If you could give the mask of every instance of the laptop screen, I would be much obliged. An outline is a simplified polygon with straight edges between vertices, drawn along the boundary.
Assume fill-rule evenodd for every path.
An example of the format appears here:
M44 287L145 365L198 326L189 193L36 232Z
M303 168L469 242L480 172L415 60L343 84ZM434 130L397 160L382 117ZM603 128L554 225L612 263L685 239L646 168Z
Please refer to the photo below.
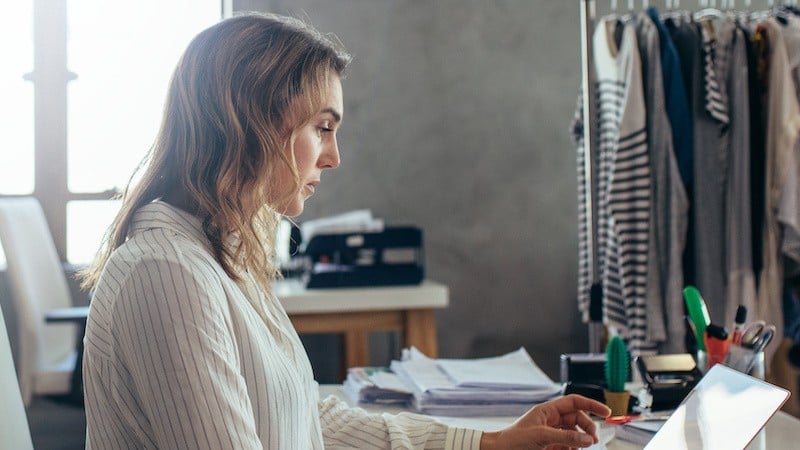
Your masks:
M783 404L789 396L789 391L744 374L721 364L716 364L705 374L659 430L645 448L647 450L743 449L748 445L772 416Z

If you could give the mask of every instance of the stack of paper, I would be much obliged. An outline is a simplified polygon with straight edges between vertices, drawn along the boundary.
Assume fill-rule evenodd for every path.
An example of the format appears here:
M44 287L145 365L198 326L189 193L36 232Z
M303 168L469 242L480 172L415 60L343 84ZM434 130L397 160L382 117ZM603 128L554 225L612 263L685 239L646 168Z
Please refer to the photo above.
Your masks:
M523 348L499 357L461 360L453 359L431 359L413 347L403 351L402 361L392 361L391 368L398 377L414 391L412 406L418 411L427 414L449 416L518 416L534 405L552 398L560 393L561 387L551 380L534 362Z
M357 367L348 369L348 374L343 386L344 391L352 401L359 403L380 404L399 404L405 406L409 405L412 397L412 392L389 368L381 367Z
M378 232L384 230L384 222L382 219L374 218L371 211L367 209L362 209L317 219L304 221L300 226L302 242L307 243L317 234L332 234L356 232Z

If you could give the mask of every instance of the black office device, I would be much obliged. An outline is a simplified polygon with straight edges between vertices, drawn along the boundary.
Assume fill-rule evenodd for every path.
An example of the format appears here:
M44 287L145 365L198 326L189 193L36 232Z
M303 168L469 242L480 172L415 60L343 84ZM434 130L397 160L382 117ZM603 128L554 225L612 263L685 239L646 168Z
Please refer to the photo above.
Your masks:
M310 268L304 277L308 288L358 287L396 285L418 285L424 278L423 232L420 228L412 226L388 226L378 232L361 232L326 234L317 234L303 246L303 254L309 261Z
M678 406L699 380L703 376L691 354L684 353L682 354L672 354L641 356L637 358L636 363L642 379L652 397L651 411L673 409Z

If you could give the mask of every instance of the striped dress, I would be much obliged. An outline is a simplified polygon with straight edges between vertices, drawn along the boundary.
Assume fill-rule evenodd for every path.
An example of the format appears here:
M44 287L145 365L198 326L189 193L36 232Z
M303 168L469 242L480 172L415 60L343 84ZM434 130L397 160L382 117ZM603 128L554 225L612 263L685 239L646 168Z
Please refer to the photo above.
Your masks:
M258 288L253 278L245 273L241 282L233 282L214 259L199 219L158 200L141 208L135 215L127 242L115 251L107 263L92 300L85 338L84 373L87 426L87 449L319 449L326 448L477 449L482 434L474 430L449 427L428 417L411 414L389 415L370 414L331 397L321 400L307 355L280 302Z
M634 23L625 23L619 47L614 39L616 18L607 17L598 22L593 38L594 60L597 77L598 115L596 122L599 129L598 206L598 266L603 288L606 322L620 331L632 352L654 349L653 343L647 342L646 297L647 265L651 186L650 164L647 143L646 114L642 78L642 71Z

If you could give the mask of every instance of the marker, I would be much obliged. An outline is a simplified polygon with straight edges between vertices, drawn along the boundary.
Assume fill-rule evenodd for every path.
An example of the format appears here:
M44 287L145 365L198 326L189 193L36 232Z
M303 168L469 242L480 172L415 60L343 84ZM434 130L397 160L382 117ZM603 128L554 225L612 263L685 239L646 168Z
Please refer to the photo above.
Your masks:
M684 288L683 292L689 315L694 324L697 342L699 350L706 350L704 339L706 327L710 324L710 317L705 303L697 288L691 285Z
M708 367L711 368L715 364L724 362L728 352L730 343L729 336L725 328L712 323L707 326L704 337L704 343L707 349L708 359Z
M735 344L741 344L742 333L744 328L745 323L747 314L747 308L743 305L739 305L736 312L734 327L733 326L732 343Z

